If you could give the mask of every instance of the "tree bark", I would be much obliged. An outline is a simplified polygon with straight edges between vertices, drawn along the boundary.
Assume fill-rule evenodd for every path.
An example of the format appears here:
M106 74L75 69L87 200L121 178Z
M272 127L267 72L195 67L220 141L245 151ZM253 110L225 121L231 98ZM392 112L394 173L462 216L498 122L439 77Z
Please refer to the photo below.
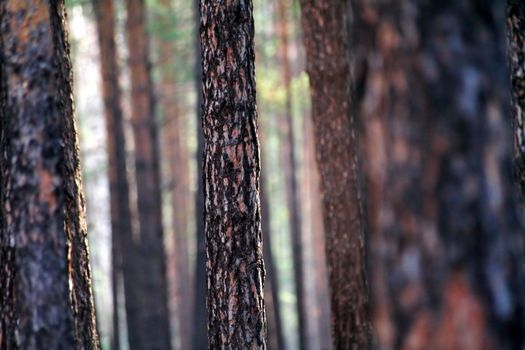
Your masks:
M357 156L353 125L349 105L349 84L348 43L346 19L348 1L324 2L309 0L301 0L302 22L307 60L307 68L310 78L312 101L312 112L317 161L319 166L327 260L331 293L331 303L333 334L333 344L335 349L368 349L371 343L371 330L368 313L368 291L365 271L364 230L357 170Z
M84 201L81 186L77 134L74 119L69 48L65 28L65 7L62 1L39 1L26 2L7 0L0 3L1 96L0 147L2 154L0 158L1 189L0 266L0 310L0 349L38 349L44 344L49 349L99 349L96 328L84 211Z
M280 61L282 69L282 81L285 91L285 109L280 122L280 127L282 151L282 163L286 186L286 194L292 244L292 249L294 265L294 277L296 292L299 344L299 349L305 349L309 348L306 311L305 306L305 290L303 252L303 237L301 223L301 209L299 199L300 195L296 161L295 133L292 113L291 74L289 51L288 6L286 0L279 0L277 3L277 32L280 50Z
M253 41L254 29L251 0L236 2L201 0L201 47L203 75L203 124L205 140L204 174L205 178L205 222L207 257L208 317L209 347L213 349L226 348L266 349L266 332L263 290L264 273L259 196L259 178L260 168L255 89L255 62Z
M163 236L160 183L159 146L158 133L154 111L155 111L152 83L150 73L149 50L149 41L145 29L146 10L143 0L126 0L127 16L126 26L131 83L132 123L135 144L135 153L137 188L137 201L140 229L138 239L140 273L135 277L140 286L139 314L142 330L134 334L129 334L131 348L142 349L170 349L170 328L167 295L167 282Z
M511 81L513 94L512 96L514 135L514 151L516 170L516 174L522 193L523 198L525 198L525 3L518 0L507 0L507 19L508 41L510 60Z
M521 239L523 230L520 209L513 190L509 87L505 56L505 1L416 2L409 7L401 2L384 2L372 0L354 0L355 25L354 36L358 58L355 80L360 87L355 99L364 125L369 195L369 222L374 321L379 349L427 349L430 343L434 349L522 349L525 343L523 316L524 271Z

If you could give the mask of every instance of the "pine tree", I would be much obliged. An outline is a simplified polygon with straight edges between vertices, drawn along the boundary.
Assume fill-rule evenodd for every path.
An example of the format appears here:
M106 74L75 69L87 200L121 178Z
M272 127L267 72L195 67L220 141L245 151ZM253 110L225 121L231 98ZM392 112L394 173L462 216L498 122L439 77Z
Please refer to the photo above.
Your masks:
M255 89L255 62L253 41L254 29L251 1L234 2L203 0L201 4L201 50L203 73L203 124L205 140L204 172L205 182L205 223L207 256L208 318L209 348L213 348L266 349L266 331L263 292L264 271L262 251L261 223L259 199L259 178L260 168Z
M84 210L84 202L81 185L78 146L72 97L71 68L65 25L65 9L63 1L23 1L7 0L0 3L0 150L0 190L2 206L0 210L0 349L38 349L44 345L49 349L95 349L99 347L96 327Z
M355 81L355 103L364 127L364 144L369 194L369 225L370 234L373 314L379 349L424 349L430 346L437 349L522 349L525 343L523 317L524 311L524 280L522 243L523 229L520 210L512 182L512 160L509 88L505 52L505 1L415 2L409 7L400 2L353 0L355 51L357 55Z
M170 348L170 327L167 294L167 280L163 236L160 183L159 144L157 126L154 113L155 109L152 84L150 73L149 48L149 40L145 27L146 10L144 0L126 0L127 15L126 26L131 86L132 125L135 142L135 164L137 184L137 203L140 228L138 242L139 255L137 259L140 267L140 273L135 277L140 289L140 298L137 302L141 331L137 333L129 334L130 345L132 349L166 349Z
M127 175L126 154L126 143L122 105L122 96L119 84L119 73L117 49L115 39L115 19L113 0L94 0L93 4L96 20L100 53L101 75L107 137L108 176L109 182L111 220L112 250L113 326L113 334L112 345L113 349L120 349L121 340L119 336L119 330L121 322L119 318L119 305L122 286L124 288L125 304L128 334L135 334L141 331L138 316L139 286L135 283L135 277L138 272L137 248L133 238L132 219L130 204L130 189Z
M348 1L329 1L301 0L302 24L307 60L307 69L310 79L312 102L312 115L317 161L319 168L326 250L330 286L334 349L368 349L371 344L371 329L368 313L368 293L364 247L364 220L362 214L357 168L357 155L353 121L349 107L350 79L346 15L348 11Z

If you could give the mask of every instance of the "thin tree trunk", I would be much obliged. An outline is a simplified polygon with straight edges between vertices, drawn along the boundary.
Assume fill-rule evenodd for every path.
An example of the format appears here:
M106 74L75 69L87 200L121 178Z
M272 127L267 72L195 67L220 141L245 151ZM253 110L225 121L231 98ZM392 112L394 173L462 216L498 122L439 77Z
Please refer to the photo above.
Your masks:
M149 41L145 29L145 21L146 11L143 0L126 0L127 20L126 24L131 82L132 123L135 142L135 152L137 187L137 200L140 229L138 240L140 249L140 263L141 271L136 279L141 289L141 297L138 302L142 331L137 333L129 335L131 348L142 349L146 348L159 349L168 349L170 345L170 329L167 296L167 282L161 211L161 204L158 132L155 120L153 91L150 73L149 52Z
M128 334L133 334L141 331L137 312L139 298L137 285L133 282L138 271L136 256L136 248L133 241L132 216L130 206L130 189L127 175L126 154L126 144L122 106L121 90L119 84L119 76L118 57L115 40L115 28L114 9L112 0L94 0L93 4L96 18L100 51L100 58L107 138L108 174L110 189L110 199L112 242L112 273L113 295L113 327L112 348L118 350L122 342L119 335L120 324L119 315L119 308L122 283L123 279L128 329ZM123 272L123 260L125 260L125 267Z
M176 71L174 63L175 47L173 39L169 38L165 39L161 38L159 43L160 53L159 57L161 74L160 89L160 102L163 112L165 126L164 131L166 161L168 165L168 176L171 193L172 222L173 236L173 261L175 265L174 292L176 313L177 337L180 341L181 349L189 349L191 345L193 319L193 310L192 306L193 298L189 266L188 218L187 197L189 186L188 150L185 143L184 121L180 118L177 105L176 90ZM175 24L173 20L174 12L172 0L161 0L162 12L159 19L164 31L170 31Z
M507 0L507 17L508 39L510 60L511 80L513 91L512 100L513 106L514 144L515 160L517 176L522 192L523 197L525 198L525 2L518 0Z
M290 230L292 239L294 268L294 278L296 290L299 343L300 349L307 349L309 342L307 336L307 320L305 306L304 275L303 250L301 221L299 197L300 193L297 175L295 137L295 133L292 113L291 72L289 54L288 6L286 0L279 0L277 3L277 30L280 49L280 58L282 70L282 75L285 92L285 112L280 123L281 131L283 165L286 187L287 206L289 213Z
M270 349L285 350L286 346L284 339L280 304L279 297L279 287L278 272L275 263L272 246L270 218L270 206L268 201L269 197L267 192L268 186L268 182L264 172L261 175L261 187L260 191L261 197L261 225L263 234L264 258L267 278L265 288L265 300L267 313L268 327L268 346ZM261 130L261 140L267 140Z
M195 0L194 5L196 29L195 34L195 54L196 60L195 71L197 102L196 101L197 131L197 147L196 158L197 190L195 201L196 253L196 259L194 287L195 287L193 340L192 342L193 350L198 350L207 348L207 316L206 297L207 291L206 282L206 249L204 217L204 172L203 168L204 154L204 137L201 118L203 98L202 91L202 71L201 58L200 35L199 25L200 21L200 0Z
M317 326L319 333L319 345L321 350L326 350L331 349L332 343L330 324L330 297L328 287L328 276L327 271L324 232L322 217L321 200L319 190L319 175L315 158L315 146L312 140L313 136L312 123L310 118L304 118L304 143L305 165L307 172L305 179L307 190L309 205L308 219L311 224L313 252L313 264L316 304L317 308L316 317Z
M205 177L205 223L207 258L209 348L214 349L223 348L266 349L266 325L263 294L264 273L259 196L259 178L260 168L255 89L255 62L253 40L254 30L251 0L231 3L201 0L201 46L203 74L203 122L205 141L204 171Z
M489 1L417 2L407 9L400 2L354 1L356 49L359 69L355 77L361 88L355 99L365 128L365 143L369 197L369 230L370 234L373 313L379 349L427 349L430 343L434 349L522 349L525 344L523 316L525 284L521 238L523 230L521 213L512 183L512 160L509 88L505 54L505 1Z
M0 3L1 94L0 147L2 154L0 160L2 217L0 231L0 331L0 349L39 349L43 344L50 349L95 349L99 347L95 318L84 211L84 203L81 184L77 135L74 120L69 49L65 28L65 7L62 1L42 1L24 2L9 0Z
M320 172L326 247L331 295L331 302L334 349L368 349L371 343L371 330L368 313L368 294L364 248L364 229L358 180L356 145L349 105L349 69L347 53L348 41L346 25L347 1L331 2L322 2L310 0L301 0L302 12L302 22L307 58L307 68L310 78L312 101L312 113L316 147L317 160Z

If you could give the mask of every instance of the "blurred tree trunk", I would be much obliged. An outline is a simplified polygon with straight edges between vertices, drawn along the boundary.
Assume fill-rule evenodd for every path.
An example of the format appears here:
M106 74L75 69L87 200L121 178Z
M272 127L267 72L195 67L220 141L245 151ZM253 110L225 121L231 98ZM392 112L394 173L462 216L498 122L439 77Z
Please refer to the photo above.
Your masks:
M255 89L255 62L253 41L254 29L251 0L230 3L202 0L201 5L201 51L203 63L203 122L205 141L204 174L205 178L205 220L207 259L209 345L211 349L226 348L266 349L266 330L263 292L264 274L259 197L259 178L260 168Z
M316 314L316 326L319 333L319 346L321 350L326 350L331 349L332 344L332 340L330 332L330 297L328 287L328 275L327 271L324 232L322 217L321 200L319 190L319 175L315 158L315 145L312 139L313 137L312 123L310 118L304 118L304 154L306 174L305 177L306 199L309 203L307 215L311 228L311 242L313 249L312 263L314 275Z
M113 295L113 330L112 349L120 349L121 340L119 334L120 325L119 314L120 297L123 279L124 289L128 334L134 334L141 331L138 315L139 290L134 282L138 272L136 249L133 240L132 217L130 205L130 189L127 175L126 154L126 141L125 137L121 90L119 84L119 78L118 55L115 40L115 28L114 9L112 0L94 0L93 4L96 18L100 51L100 57L107 138L108 174L110 189L110 199L112 242L112 273ZM123 270L123 263L123 259L125 263Z
M261 175L260 187L261 217L261 224L263 235L263 252L267 279L266 280L264 293L267 319L268 335L268 345L269 349L286 350L286 345L284 339L280 304L279 297L279 286L278 271L275 263L272 246L272 238L270 214L270 208L268 192L268 183L266 171L263 171ZM260 133L262 142L266 140L265 134L261 129ZM262 164L265 163L264 151L261 151ZM263 164L263 170L267 168Z
M373 314L379 349L427 349L430 343L436 349L522 349L525 344L524 322L524 283L521 212L513 190L509 87L505 55L505 1L417 2L408 7L399 2L390 3L368 0L354 0L354 52L359 53L355 79L360 88L355 98L364 124L369 195L369 221L373 302Z
M95 349L99 347L95 318L84 212L84 202L81 185L77 135L74 119L69 48L65 28L65 7L63 1L38 1L28 2L8 0L0 2L0 76L1 80L0 145L1 210L0 245L0 349L39 349L43 344L50 349Z
M278 0L277 5L277 14L276 29L279 43L280 61L282 72L283 85L285 90L285 110L279 124L280 128L282 151L282 165L284 172L286 186L287 208L288 206L290 228L294 266L294 278L296 290L299 344L299 349L307 349L309 342L307 336L307 321L305 305L303 248L302 238L303 239L301 224L301 209L299 199L300 195L296 162L295 132L292 113L291 72L289 50L288 9L289 5L286 0Z
M518 0L507 0L507 18L511 76L511 80L513 91L513 112L515 161L517 169L517 176L522 193L525 198L525 2Z
M196 173L197 181L197 191L195 199L196 255L196 261L194 281L194 315L193 338L192 344L193 350L198 350L207 348L207 317L206 296L207 292L206 269L206 249L204 219L204 180L203 173L204 139L201 116L203 99L202 92L202 70L201 61L200 30L199 26L200 20L200 0L194 0L195 34L195 55L196 59L195 70L195 84L197 99L196 103L197 131Z
M173 259L175 274L173 279L176 324L178 332L177 337L180 341L181 349L190 349L193 320L193 314L192 301L193 297L189 263L188 221L187 193L189 189L189 182L188 151L185 138L184 121L180 118L177 105L175 55L175 48L174 39L169 36L165 39L161 36L159 43L160 55L159 55L161 78L159 86L160 96L160 103L163 113L165 126L164 131L164 141L169 183L171 198L173 241ZM172 0L161 0L162 12L159 17L164 35L174 30L176 24L173 18L174 14Z
M368 290L365 272L364 231L360 194L358 181L356 145L349 105L349 67L347 54L348 44L346 25L347 1L333 2L322 2L310 0L301 0L302 14L302 22L307 58L307 68L310 78L312 101L312 112L317 160L319 166L327 258L331 293L331 302L333 333L333 344L335 349L369 348L371 343L371 330L368 313Z
M136 279L141 289L141 295L138 302L140 322L142 331L129 335L131 349L143 349L147 348L164 349L170 348L170 328L167 295L167 282L162 222L158 133L154 111L154 102L153 91L150 73L149 50L149 40L145 28L145 20L146 12L143 0L126 0L127 14L126 30L129 53L129 62L131 83L132 124L135 142L135 151L137 190L137 200L140 229L137 239L139 243L140 251L139 264L141 271Z

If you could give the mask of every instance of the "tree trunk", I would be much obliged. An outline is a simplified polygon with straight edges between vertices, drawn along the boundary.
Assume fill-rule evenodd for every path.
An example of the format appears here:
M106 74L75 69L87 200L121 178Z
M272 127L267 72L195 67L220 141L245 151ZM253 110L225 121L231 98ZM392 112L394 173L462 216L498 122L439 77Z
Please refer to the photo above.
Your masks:
M285 0L279 0L277 3L277 31L280 49L280 59L282 70L283 85L285 90L285 110L280 123L280 128L283 160L282 163L286 186L287 207L288 207L294 266L294 278L296 290L297 315L298 321L299 349L307 349L309 342L307 336L307 320L305 306L304 275L303 250L300 206L299 199L300 191L297 177L295 134L292 112L291 73L289 54L288 5Z
M310 118L304 118L304 154L306 174L305 179L305 193L306 199L309 203L307 215L311 228L311 243L313 247L313 260L311 263L313 267L314 276L316 312L316 324L319 334L319 348L322 350L327 350L331 349L332 340L330 332L330 299L328 287L328 276L327 272L325 247L324 230L322 218L321 200L319 190L319 175L315 158L315 146L312 140L313 136L312 123Z
M164 140L166 160L168 167L168 182L171 194L172 223L173 237L173 249L174 277L173 282L176 325L177 325L177 335L181 349L190 349L192 336L193 314L192 302L193 296L189 265L188 219L187 196L189 185L188 151L185 140L184 120L180 118L177 104L176 91L176 68L174 63L175 47L173 38L159 38L159 64L161 73L160 88L160 104L163 112L164 122ZM172 31L175 24L173 19L174 13L172 0L161 0L162 12L159 17L162 30L167 32Z
M136 247L133 241L132 216L130 206L130 189L127 175L126 154L126 144L122 106L121 90L119 84L119 76L118 57L115 40L115 24L113 4L112 0L94 0L93 4L96 18L100 51L100 58L107 138L108 172L109 183L112 239L112 272L113 294L113 336L112 343L113 349L120 349L119 325L119 300L122 275L126 305L126 314L128 329L128 334L134 334L141 331L138 315L139 291L134 281L138 272Z
M267 277L265 287L265 300L267 313L268 337L268 348L278 350L286 350L286 345L284 339L279 294L279 285L278 272L275 263L272 246L272 238L270 214L270 208L268 192L268 182L264 171L261 175L260 201L261 203L261 224L263 235L263 240L265 268ZM262 142L266 141L265 132L260 131ZM264 150L262 157L264 163ZM264 165L263 169L267 169Z
M157 349L168 349L170 345L170 334L169 315L167 299L167 286L161 208L160 175L158 134L154 111L154 99L150 71L148 38L145 29L145 20L146 12L143 0L126 0L128 18L126 24L131 84L132 122L135 145L135 152L137 187L137 201L140 229L138 238L141 270L136 279L140 286L139 314L141 327L141 331L135 334L129 334L131 348L142 349L146 348Z
M509 52L510 58L511 81L513 90L512 101L514 117L513 116L514 134L514 145L516 173L522 193L523 198L525 198L525 2L518 0L507 0L507 20Z
M97 349L99 345L96 329L84 210L84 203L81 185L77 135L74 120L69 49L65 28L65 7L62 1L40 1L26 2L7 0L0 3L1 82L0 159L1 189L0 266L0 349L38 349L44 344L49 349Z
M302 22L307 58L307 68L310 78L312 101L312 112L317 161L319 166L327 258L331 296L333 335L334 349L366 349L370 347L371 335L368 312L368 292L365 271L364 230L357 172L357 159L356 145L349 105L349 69L347 53L348 45L346 25L347 1L331 2L322 2L310 0L301 0L302 12Z
M387 3L378 1L356 0L354 6L356 52L359 53L355 79L361 87L356 99L364 126L369 194L369 221L373 302L373 313L379 349L426 349L431 343L434 349L522 349L525 344L523 295L525 291L521 237L523 232L520 209L513 190L509 87L505 56L505 1L489 1L419 2L408 8L399 2Z
M263 292L264 270L262 247L260 207L259 202L259 179L260 167L257 125L253 36L254 30L251 0L230 3L207 0L201 0L201 49L203 73L203 122L205 141L204 174L205 178L205 222L207 257L209 347L213 349L226 348L266 349L266 331Z
M196 255L196 261L194 281L195 290L194 307L193 350L198 350L207 348L207 317L206 296L207 292L206 283L206 250L204 216L204 180L203 173L204 139L201 116L203 99L202 92L202 72L201 57L200 34L199 26L200 20L200 0L195 0L194 5L196 29L195 36L195 54L196 60L195 71L197 102L196 101L197 131L196 173L197 181L197 191L195 199Z

